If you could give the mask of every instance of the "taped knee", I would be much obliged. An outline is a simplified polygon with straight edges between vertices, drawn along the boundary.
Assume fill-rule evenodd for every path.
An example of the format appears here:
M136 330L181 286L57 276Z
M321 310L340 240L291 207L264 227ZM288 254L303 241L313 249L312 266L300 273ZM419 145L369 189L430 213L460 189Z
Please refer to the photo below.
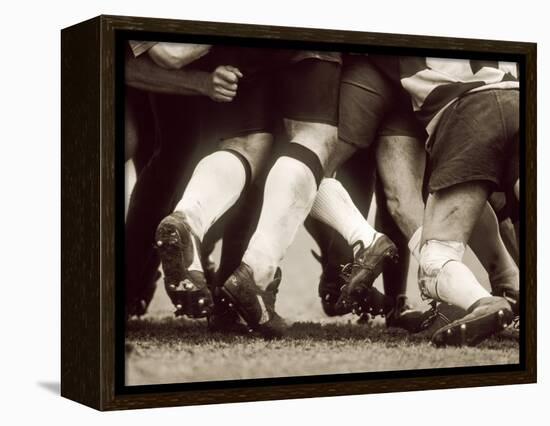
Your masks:
M462 242L456 241L427 240L420 250L420 269L418 282L421 294L423 298L427 298L440 300L437 290L437 285L439 274L446 264L452 261L456 261L461 262L465 251L465 246Z
M289 157L301 162L308 167L311 171L314 177L316 182L317 188L319 187L320 183L324 176L324 170L320 160L318 156L314 152L307 148L297 143L288 143L282 151L281 156Z

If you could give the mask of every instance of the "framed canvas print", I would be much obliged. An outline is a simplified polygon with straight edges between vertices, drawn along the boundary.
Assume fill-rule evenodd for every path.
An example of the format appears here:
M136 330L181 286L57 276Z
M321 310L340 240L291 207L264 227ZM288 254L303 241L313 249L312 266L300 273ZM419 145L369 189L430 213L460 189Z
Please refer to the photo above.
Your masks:
M104 410L524 383L536 382L536 44L526 43L109 16L101 16L62 30L62 396Z

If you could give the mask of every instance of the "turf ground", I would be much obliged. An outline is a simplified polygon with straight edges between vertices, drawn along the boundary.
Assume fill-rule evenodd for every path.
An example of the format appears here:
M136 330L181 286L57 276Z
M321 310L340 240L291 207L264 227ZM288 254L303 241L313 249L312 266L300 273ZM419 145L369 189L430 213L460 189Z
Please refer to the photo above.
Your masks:
M327 318L322 312L317 294L317 286L320 268L309 252L316 249L314 241L301 228L295 242L291 247L282 265L283 276L276 308L292 325L285 339L273 341L235 334L207 333L205 320L176 319L161 280L147 315L141 319L130 321L127 327L126 352L126 381L128 385L134 385L256 378L433 368L504 364L519 363L519 346L513 333L506 331L474 348L436 348L430 345L427 336L410 336L403 332L386 328L382 320L359 325L351 314L340 318ZM415 278L417 265L412 262L409 272L409 296L413 302L420 303ZM486 275L473 255L468 252L466 260L484 285L488 285ZM129 189L134 179L129 169L128 177ZM376 287L382 284L377 279Z

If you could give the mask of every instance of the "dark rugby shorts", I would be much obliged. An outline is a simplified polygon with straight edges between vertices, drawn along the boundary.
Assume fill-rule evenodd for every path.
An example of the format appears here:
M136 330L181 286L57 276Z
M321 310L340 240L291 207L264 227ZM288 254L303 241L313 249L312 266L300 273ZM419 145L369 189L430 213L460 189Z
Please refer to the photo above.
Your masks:
M430 140L428 167L429 178L428 189L433 192L461 183L473 181L489 181L495 190L508 191L519 176L519 91L515 89L492 89L464 95L448 107L443 113Z
M367 148L380 136L409 136L422 140L426 139L426 133L414 115L410 98L403 89L390 82L371 62L366 55L347 55L344 59L342 73L340 95L338 136L340 140L360 148Z
M255 52L253 65L248 57L248 72L242 71L244 75L239 82L237 94L233 101L228 103L211 103L207 106L205 120L215 118L221 139L227 139L255 133L273 133L283 118L299 121L328 124L336 126L338 122L338 101L341 65L338 56L316 55L312 53L304 54L295 60L296 51L270 51L264 48L262 53ZM226 63L238 67L239 60L236 56L235 61Z

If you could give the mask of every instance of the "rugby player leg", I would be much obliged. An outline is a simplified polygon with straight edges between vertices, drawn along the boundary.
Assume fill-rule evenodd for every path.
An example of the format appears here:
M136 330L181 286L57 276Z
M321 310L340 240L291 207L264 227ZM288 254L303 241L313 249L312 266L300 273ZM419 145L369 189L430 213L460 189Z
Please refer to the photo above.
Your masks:
M159 257L152 244L156 227L161 219L173 210L180 181L187 179L182 174L190 160L198 138L198 129L196 125L195 102L191 97L156 95L150 95L151 105L141 103L136 111L139 115L136 120L138 142L133 157L137 178L130 198L126 221L125 241L126 287L127 311L129 315L144 315L154 293L158 276ZM158 129L158 139L152 126ZM151 115L143 116L147 110Z
M320 250L320 255L315 255L322 267L322 273L319 281L318 292L324 313L330 316L341 315L349 312L351 308L337 310L336 305L341 293L341 288L345 283L343 268L353 262L353 250L346 240L330 226L315 218L310 214L305 223L306 228L315 240ZM348 191L355 204L365 218L368 214L372 199L374 183L374 156L371 149L366 149L358 152L337 169L336 177Z
M244 254L241 264L223 285L222 292L251 328L266 337L276 337L281 335L285 328L285 323L275 310L275 301L280 279L277 269L300 226L309 213L337 136L337 110L340 63L318 59L305 59L289 65L282 71L284 103L283 112L287 136L290 141L284 148L267 175L264 191L264 197L258 225Z
M490 336L497 333L512 322L514 316L511 305L505 298L491 295L477 280L472 272L462 261L466 245L485 207L488 196L495 188L504 185L505 166L509 150L516 146L515 141L510 136L516 134L519 123L518 102L518 92L513 90L490 90L467 95L443 113L433 136L430 152L430 164L429 195L425 210L420 250L420 269L419 286L424 297L445 302L463 309L467 313L462 317L438 329L432 336L432 342L436 345L475 345Z
M516 314L518 310L517 302L519 295L519 269L506 248L500 234L497 218L490 204L486 203L468 243L476 255L487 272L491 286L492 295L496 295L506 297L514 309Z
M383 313L386 317L386 325L389 327L397 327L404 328L412 332L417 330L421 322L422 312L412 309L407 296L407 282L410 259L410 255L408 249L408 240L401 231L388 210L386 199L380 180L378 178L376 188L376 194L377 206L375 220L375 228L379 230L389 237L396 244L399 254L399 262L391 268L385 268L382 274L384 293L386 297L384 309ZM413 311L415 316L414 324L410 321Z
M379 202L378 206L382 212L385 207L398 229L393 233L389 235L396 243L400 251L400 263L405 263L401 267L400 274L398 268L392 268L387 271L398 276L386 284L386 271L384 275L384 285L393 286L393 292L389 291L395 298L395 307L387 317L386 322L388 326L404 328L410 332L419 332L429 326L434 316L432 310L423 310L413 309L408 302L406 294L406 281L408 270L408 262L403 262L410 254L408 244L414 235L420 236L424 212L423 185L426 155L423 143L424 136L412 116L412 111L402 111L398 116L393 114L393 121L387 125L388 130L385 135L379 138L376 151L378 176L386 202ZM385 232L385 228L379 228Z
M359 314L365 308L370 309L369 303L373 290L372 286L375 279L380 273L389 259L395 258L397 254L396 246L384 235L377 232L366 220L354 203L344 187L338 180L325 176L321 184L311 212L312 216L335 229L353 250L354 259L345 272L348 277L335 306L336 310L344 312L354 308ZM388 83L364 56L349 56L344 59L343 75L340 87L338 141L335 145L326 168L326 176L331 176L344 162L360 148L366 148L373 144L379 126L391 103L391 91Z
M257 171L263 154L270 149L272 137L270 133L256 133L245 137L233 138L222 141L221 149L203 158L197 165L181 199L176 206L174 212L161 221L157 230L156 242L162 257L167 289L177 309L190 316L206 316L211 313L213 302L204 274L201 245L205 235L215 222L235 204ZM183 266L180 261L182 252L185 260Z
M493 192L489 198L489 203L497 216L500 234L504 244L510 255L513 259L515 263L519 266L519 248L517 245L516 234L512 217L517 218L518 216L518 212L514 211L507 201L507 195L503 192Z
M479 283L470 269L462 261L466 244L477 221L483 211L490 189L489 183L481 181L473 181L454 185L431 194L428 198L424 218L420 256L420 273L419 284L423 295L459 307L471 315L477 311L482 313L486 303L491 304L501 302L492 298L487 290ZM434 344L475 344L475 340L469 341L469 327L479 327L475 322L462 321L451 327L445 327L434 334ZM511 321L511 318L504 318L505 312L511 314L508 303L503 298L501 309L494 314L503 316L502 321ZM474 331L471 338L475 339L486 334L491 330ZM488 318L488 323L480 325L489 329L493 327L493 318Z
M219 119L221 142L218 150L200 160L195 168L187 186L173 213L162 220L157 229L156 242L161 256L167 292L177 309L176 314L185 314L192 317L202 317L210 315L214 304L214 300L205 277L202 243L206 233L218 219L235 204L262 166L262 162L271 147L272 137L266 127L264 106L266 82L262 78L249 76L245 84L240 84L239 95L233 102L222 104L209 104Z
M378 175L381 181L386 198L388 211L405 237L410 240L422 225L424 210L424 204L422 190L426 160L426 154L422 142L417 138L410 136L396 136L385 136L379 139L376 150Z
M246 155L248 160L255 171L251 183L232 207L224 216L215 222L216 227L222 227L219 231L222 237L222 246L219 267L215 275L215 280L210 282L215 304L214 309L208 319L208 327L210 331L246 333L248 329L233 308L222 302L223 297L220 292L220 287L230 275L239 265L251 236L257 224L262 203L263 187L262 172L271 151L271 135L266 134L262 135L256 134L248 137L246 142L239 147L231 143L232 149L238 149Z
M403 233L409 240L409 246L419 261L419 247L424 206L422 191L425 165L425 153L421 140L406 136L391 137L381 138L378 144L377 155L378 172L384 187L384 191L388 199L388 209ZM488 273L493 289L493 294L502 296L505 292L516 294L517 284L517 271L503 245L496 227L492 211L487 211L488 206L484 209L469 243Z

